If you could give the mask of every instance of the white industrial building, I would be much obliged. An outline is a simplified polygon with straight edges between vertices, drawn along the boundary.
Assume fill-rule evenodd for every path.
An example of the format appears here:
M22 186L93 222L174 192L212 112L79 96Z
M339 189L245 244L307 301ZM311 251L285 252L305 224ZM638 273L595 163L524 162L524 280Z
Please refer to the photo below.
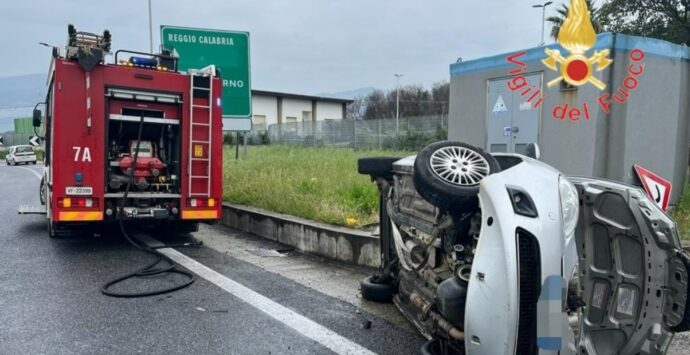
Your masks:
M331 120L343 120L346 116L346 107L353 100L278 92L258 90L252 90L252 130L256 132L266 130L269 126L280 123L284 124L297 123Z

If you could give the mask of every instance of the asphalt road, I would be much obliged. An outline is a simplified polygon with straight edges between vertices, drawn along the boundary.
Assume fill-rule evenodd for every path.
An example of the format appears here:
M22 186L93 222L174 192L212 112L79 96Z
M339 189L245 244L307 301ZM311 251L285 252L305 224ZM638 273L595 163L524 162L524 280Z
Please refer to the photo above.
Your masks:
M176 248L182 255L186 255L249 290L251 294L233 294L201 277L190 287L167 295L134 299L111 298L101 294L100 287L106 281L135 270L153 258L133 248L117 233L105 233L100 237L81 235L63 239L49 239L46 233L46 223L43 216L18 216L15 209L19 204L38 204L38 179L29 169L40 171L41 167L12 167L1 165L0 170L0 261L0 354L132 354L136 353L157 354L320 354L350 351L394 354L414 353L425 339L349 302L327 295L301 283L210 248ZM178 275L131 281L119 286L118 290L140 290L166 286L181 280ZM307 267L302 255L277 255L292 268ZM342 269L343 274L361 276L365 270ZM260 243L252 250L278 253ZM203 234L208 237L225 231L206 228ZM247 302L262 297L264 302L254 307ZM284 317L282 322L276 316ZM370 320L371 326L364 326Z
M100 288L106 281L133 271L151 261L152 257L133 248L112 228L98 236L85 233L62 239L48 239L44 216L17 216L16 209L19 204L38 204L38 178L32 171L40 171L42 166L12 167L0 165L0 330L0 354L191 354L304 354L351 353L416 354L424 340L392 306L363 301L358 294L358 282L369 270L341 265L295 252L283 246L220 227L204 227L192 237L205 243L201 248L167 248L162 250L199 275L191 287L167 295L133 299L111 298L101 294ZM141 291L163 287L182 281L180 276L173 275L129 281L117 287L121 291ZM688 337L681 337L668 354L688 354ZM190 240L191 236L159 236L158 240L170 243Z

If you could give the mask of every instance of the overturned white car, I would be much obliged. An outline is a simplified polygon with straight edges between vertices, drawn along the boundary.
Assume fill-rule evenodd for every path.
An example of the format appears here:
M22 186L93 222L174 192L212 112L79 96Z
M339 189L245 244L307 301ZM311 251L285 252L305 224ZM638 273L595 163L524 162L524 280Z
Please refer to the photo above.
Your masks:
M429 145L416 156L404 158L363 158L358 161L359 172L371 176L381 190L380 223L382 266L379 273L362 281L362 295L365 299L383 302L392 301L429 341L420 349L423 354L664 354L675 332L690 330L690 306L688 302L688 279L690 260L682 249L674 222L639 188L607 180L565 176L551 166L529 157L515 154L489 154L481 149L464 143L443 141Z

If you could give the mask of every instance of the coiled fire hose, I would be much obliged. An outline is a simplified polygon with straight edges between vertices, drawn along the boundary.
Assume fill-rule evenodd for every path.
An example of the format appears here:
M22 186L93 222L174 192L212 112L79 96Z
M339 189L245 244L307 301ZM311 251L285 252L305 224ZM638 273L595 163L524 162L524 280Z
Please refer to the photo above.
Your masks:
M143 112L140 118L137 138L135 150L131 166L127 173L128 177L128 181L122 198L118 206L117 217L118 222L121 233L130 244L143 252L153 255L156 259L142 268L134 272L124 275L106 283L101 288L101 292L105 295L113 297L130 298L153 296L172 292L189 286L195 281L195 277L192 273L182 270L176 269L174 262L154 248L148 246L134 241L128 233L125 227L124 205L129 193L134 177L143 129L144 117ZM126 280L134 278L144 278L165 273L173 273L185 276L188 279L183 283L167 288L151 291L130 293L109 291L111 287ZM198 246L201 244L195 244L187 243L180 246ZM157 267L160 263L167 264Z

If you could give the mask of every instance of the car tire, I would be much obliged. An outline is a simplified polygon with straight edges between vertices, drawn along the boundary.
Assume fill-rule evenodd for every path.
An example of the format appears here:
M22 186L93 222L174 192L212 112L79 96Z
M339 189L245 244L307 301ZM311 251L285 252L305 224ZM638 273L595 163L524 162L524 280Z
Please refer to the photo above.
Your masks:
M688 285L687 290L686 306L685 308L684 317L678 325L671 327L671 331L676 332L683 332L690 331L690 285ZM686 268L688 274L690 277L690 256L688 252L684 252L681 256L681 260L682 260Z
M385 303L391 302L397 290L395 282L390 277L386 278L383 278L377 275L371 276L364 279L360 282L362 298L371 301Z
M436 338L429 340L423 344L420 348L420 354L425 355L435 355L442 354L440 340Z
M482 149L466 143L451 141L441 141L429 145L420 151L415 160L414 166L413 181L417 192L428 202L442 209L448 210L459 207L475 197L479 191L479 183L484 177L501 171L498 161Z
M369 157L358 159L358 171L360 174L369 175L373 177L384 177L384 178L392 176L393 163L401 159L402 158L396 157Z

